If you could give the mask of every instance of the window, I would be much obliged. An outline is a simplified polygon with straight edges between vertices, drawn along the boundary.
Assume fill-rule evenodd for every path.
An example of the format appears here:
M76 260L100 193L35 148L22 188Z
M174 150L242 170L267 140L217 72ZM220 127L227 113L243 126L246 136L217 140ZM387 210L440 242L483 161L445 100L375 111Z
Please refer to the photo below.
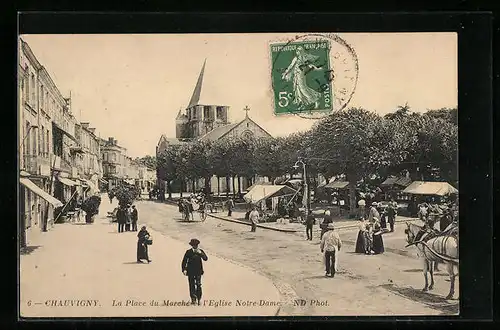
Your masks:
M216 119L223 119L223 107L217 107L216 109L217 113L216 115Z
M32 128L31 129L30 133L32 134L32 143L31 141L32 149L32 155L36 155L37 153L37 145L36 140L37 142L36 135L36 129Z
M34 74L31 74L31 84L30 82L31 97L30 101L33 106L35 103L36 96L35 95L36 91L35 89L36 87L35 82L35 78Z
M24 147L24 153L25 155L29 154L31 140L30 135L30 129L31 125L27 120L26 125L25 131L24 133L25 135L24 140L25 138Z
M47 108L48 108L49 99L49 95L47 90L45 93L44 104L43 103L44 109ZM48 109L49 113L52 114L51 110L53 109Z
M192 119L196 119L197 117L197 110L195 106L192 110Z
M44 91L44 87L42 84L40 87L40 104L43 109L46 110L44 106L45 105L44 100L44 95L45 97Z
M39 138L39 154L43 155L45 152L45 129L43 125L40 131L39 132L40 137Z
M208 106L204 106L203 111L203 118L206 119L210 119L210 107Z
M46 150L45 148L46 152L47 156L48 156L50 149L49 135L49 131L47 128L46 133Z

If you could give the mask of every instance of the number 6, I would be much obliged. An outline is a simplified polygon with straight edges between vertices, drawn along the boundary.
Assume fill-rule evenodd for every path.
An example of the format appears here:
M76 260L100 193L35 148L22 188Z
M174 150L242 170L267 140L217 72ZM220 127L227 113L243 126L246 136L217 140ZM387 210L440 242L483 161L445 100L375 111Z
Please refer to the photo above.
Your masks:
M279 101L278 103L280 107L285 107L287 106L289 102L287 96L287 92L280 92L279 95ZM281 103L284 101L284 104Z
M27 306L31 306L32 303L30 299L27 303Z

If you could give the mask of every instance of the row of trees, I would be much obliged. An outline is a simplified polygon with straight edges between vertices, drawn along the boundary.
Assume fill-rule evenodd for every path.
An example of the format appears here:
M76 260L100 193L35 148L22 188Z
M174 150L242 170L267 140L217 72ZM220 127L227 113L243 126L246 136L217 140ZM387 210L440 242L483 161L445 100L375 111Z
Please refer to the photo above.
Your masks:
M292 167L299 157L307 164L307 170L313 188L318 173L328 179L342 173L351 184L350 191L350 205L355 207L355 183L375 175L382 177L408 171L414 180L440 180L453 182L457 181L458 130L456 109L430 110L423 114L411 112L409 106L401 106L394 112L384 116L359 108L353 108L335 113L317 122L309 131L297 133L284 137L249 139L245 138L224 139L213 142L202 141L172 146L157 157L157 169L159 178L165 180L170 191L169 183L174 180L181 179L182 188L200 178L204 178L207 189L213 175L224 178L228 184L230 177L234 178L233 183L243 177L251 179L256 175L267 176L271 181L278 177L303 171Z

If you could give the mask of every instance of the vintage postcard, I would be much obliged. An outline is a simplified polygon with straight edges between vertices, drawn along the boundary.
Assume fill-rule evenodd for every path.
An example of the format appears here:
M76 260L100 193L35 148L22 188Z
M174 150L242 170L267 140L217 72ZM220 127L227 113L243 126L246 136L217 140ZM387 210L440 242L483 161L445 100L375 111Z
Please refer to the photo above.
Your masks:
M459 315L458 194L458 154L457 33L325 33L167 34L27 34L18 36L19 223L19 312L21 318L90 317L338 316Z

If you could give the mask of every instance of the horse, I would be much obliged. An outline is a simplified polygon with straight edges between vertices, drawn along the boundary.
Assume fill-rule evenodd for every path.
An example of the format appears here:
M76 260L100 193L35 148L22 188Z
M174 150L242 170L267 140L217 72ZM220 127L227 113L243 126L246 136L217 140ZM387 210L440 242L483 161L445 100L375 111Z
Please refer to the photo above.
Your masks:
M434 286L433 269L433 264L437 262L445 263L450 280L450 289L446 299L451 299L454 294L455 279L458 274L455 274L455 267L458 271L459 260L458 241L458 237L452 234L448 233L437 234L429 230L422 226L407 222L405 232L407 238L408 246L415 245L419 252L419 256L422 257L424 263L423 272L425 280L425 285L422 291L432 290ZM431 282L429 286L427 273L430 272L431 278Z

